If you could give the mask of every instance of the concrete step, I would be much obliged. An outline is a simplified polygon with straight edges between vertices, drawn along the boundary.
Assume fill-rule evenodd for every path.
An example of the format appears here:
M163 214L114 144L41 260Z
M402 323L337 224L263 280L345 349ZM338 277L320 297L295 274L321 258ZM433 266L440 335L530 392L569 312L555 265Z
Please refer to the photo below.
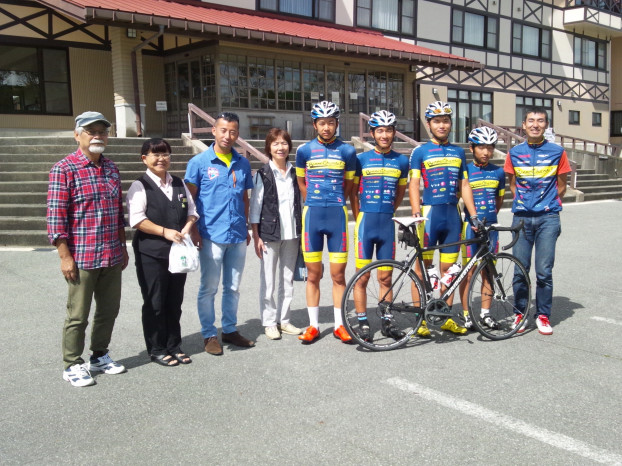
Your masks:
M605 174L591 174L577 173L577 180L586 181L608 180L609 176Z
M13 217L0 217L0 230L12 231L17 230L46 230L47 226L45 214L44 216L26 217L27 216Z
M578 176L581 175L581 176L586 175L594 175L595 173L595 169L590 169L578 168L576 171Z
M6 205L7 204L41 204L45 205L47 201L47 187L45 191L29 192L0 192L0 204Z
M577 179L577 189L582 190L587 187L615 186L622 186L622 179L610 179L606 177L603 179L595 180L589 179L591 180L586 180L582 177Z
M620 191L601 192L593 193L584 193L584 201L608 200L622 200L622 190Z
M614 193L618 192L622 193L622 185L614 185L604 184L598 186L578 187L579 190L586 194L590 193L591 194L596 193L609 192Z
M0 246L18 246L41 247L51 247L47 235L47 229L41 230L0 230Z
M0 204L0 219L3 217L16 216L39 217L46 217L46 202L38 204Z

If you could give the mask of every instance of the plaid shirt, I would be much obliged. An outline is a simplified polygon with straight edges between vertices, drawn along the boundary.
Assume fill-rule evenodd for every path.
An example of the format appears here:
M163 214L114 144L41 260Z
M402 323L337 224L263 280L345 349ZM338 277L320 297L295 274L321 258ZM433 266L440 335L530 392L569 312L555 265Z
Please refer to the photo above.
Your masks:
M100 168L93 164L79 149L74 153L69 155L54 165L49 174L49 185L47 201L47 228L49 240L53 245L58 238L65 239L78 268L85 270L113 266L123 261L123 252L119 237L119 229L124 228L125 224L122 203L122 187L118 169L112 161L100 155Z

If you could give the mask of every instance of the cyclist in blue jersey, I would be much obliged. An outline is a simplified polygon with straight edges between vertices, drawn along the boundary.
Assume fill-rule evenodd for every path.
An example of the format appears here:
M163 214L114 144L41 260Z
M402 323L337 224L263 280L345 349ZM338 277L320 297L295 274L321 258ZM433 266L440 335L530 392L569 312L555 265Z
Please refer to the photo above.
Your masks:
M501 208L505 191L505 174L503 168L488 162L493 156L498 137L496 131L488 127L481 127L471 130L468 139L474 160L467 165L468 179L473 193L474 203L480 219L485 219L487 224L497 223L497 213ZM483 292L480 316L470 316L467 309L468 297L468 285L475 269L470 269L466 279L461 282L459 288L465 322L464 328L472 328L472 318L480 318L484 325L495 329L497 325L489 314L492 294ZM478 244L462 245L462 261L464 266L475 253L478 248ZM476 236L470 219L463 224L462 239L471 239ZM498 231L490 231L490 248L495 254L498 250ZM486 287L490 290L486 274L482 274L482 288Z
M319 285L322 274L322 254L325 236L329 253L330 272L333 283L334 320L335 324L333 335L345 343L349 343L351 339L343 325L340 306L345 287L345 272L348 250L348 217L346 205L346 196L350 191L356 166L356 153L353 147L336 138L339 114L339 107L331 102L324 101L314 104L311 113L314 128L319 136L297 148L296 156L296 172L301 193L304 200L302 232L302 249L308 273L306 289L306 296L310 325L299 339L306 344L311 343L319 338L319 312L320 290Z
M354 181L350 196L350 202L356 222L355 231L355 255L357 271L371 262L375 248L377 259L395 259L395 230L392 218L396 209L402 202L407 186L409 161L407 157L392 150L392 146L395 134L396 119L395 114L382 110L371 115L369 122L370 134L375 140L375 148L358 155ZM371 334L366 314L366 289L369 274L357 281L354 291L355 304L362 338L369 339ZM403 338L403 333L388 319L382 322L382 334L397 339ZM392 270L378 270L378 278L381 288L387 290L391 283Z
M424 247L459 241L462 223L458 202L459 192L476 228L480 225L474 205L472 192L468 180L464 149L449 143L449 137L452 126L452 109L446 102L436 101L427 106L425 114L427 126L432 135L431 141L414 149L411 155L410 166L411 180L409 186L410 201L413 216L423 216L429 219L419 225L418 232L420 241ZM440 249L440 267L442 277L458 259L459 246L453 246ZM462 334L468 330L460 326L451 319L447 319L440 329ZM425 267L431 266L434 252L432 251L423 254ZM419 190L422 178L424 187L422 200ZM450 307L453 303L453 295L446 300Z

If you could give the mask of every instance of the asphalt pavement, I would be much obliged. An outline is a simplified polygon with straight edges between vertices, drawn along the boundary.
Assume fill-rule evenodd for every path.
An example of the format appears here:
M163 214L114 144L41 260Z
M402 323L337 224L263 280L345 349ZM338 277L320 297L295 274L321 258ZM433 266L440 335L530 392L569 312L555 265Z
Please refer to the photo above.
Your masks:
M76 389L62 379L61 331L65 313L66 288L55 249L18 250L0 247L1 314L0 339L5 342L0 379L0 464L300 464L545 464L549 465L622 464L622 318L619 310L622 291L619 255L622 236L622 202L568 204L564 209L554 274L553 336L542 336L534 328L507 341L491 342L474 333L458 336L444 332L403 349L377 354L333 339L330 277L323 278L320 319L322 338L313 345L302 346L296 337L285 335L281 341L269 341L263 334L258 312L259 262L249 246L242 285L238 321L241 334L257 340L256 348L240 349L226 345L223 357L205 354L196 309L199 274L189 274L182 320L183 349L194 358L191 365L167 368L150 363L144 347L140 317L141 299L132 258L124 274L121 308L110 348L111 356L129 368L126 374L96 376L97 385ZM307 324L303 284L296 283L292 323L302 327ZM510 225L511 215L507 210L500 214L500 223ZM354 264L351 250L347 276L352 276Z

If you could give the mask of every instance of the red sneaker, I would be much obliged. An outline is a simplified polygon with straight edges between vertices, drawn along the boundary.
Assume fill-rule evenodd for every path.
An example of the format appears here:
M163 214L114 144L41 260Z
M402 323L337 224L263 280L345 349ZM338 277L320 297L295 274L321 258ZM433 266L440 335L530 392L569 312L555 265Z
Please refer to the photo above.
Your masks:
M313 342L318 339L320 334L319 330L315 327L311 326L307 327L307 328L303 334L298 336L299 340L301 340L303 344L308 344Z
M353 340L352 339L343 325L340 326L334 330L333 335L335 338L339 339L344 343L349 343Z
M516 328L518 326L520 327L517 333L524 333L527 327L527 320L524 314L519 314L521 313L515 315L515 320L513 324L512 323L512 328Z

